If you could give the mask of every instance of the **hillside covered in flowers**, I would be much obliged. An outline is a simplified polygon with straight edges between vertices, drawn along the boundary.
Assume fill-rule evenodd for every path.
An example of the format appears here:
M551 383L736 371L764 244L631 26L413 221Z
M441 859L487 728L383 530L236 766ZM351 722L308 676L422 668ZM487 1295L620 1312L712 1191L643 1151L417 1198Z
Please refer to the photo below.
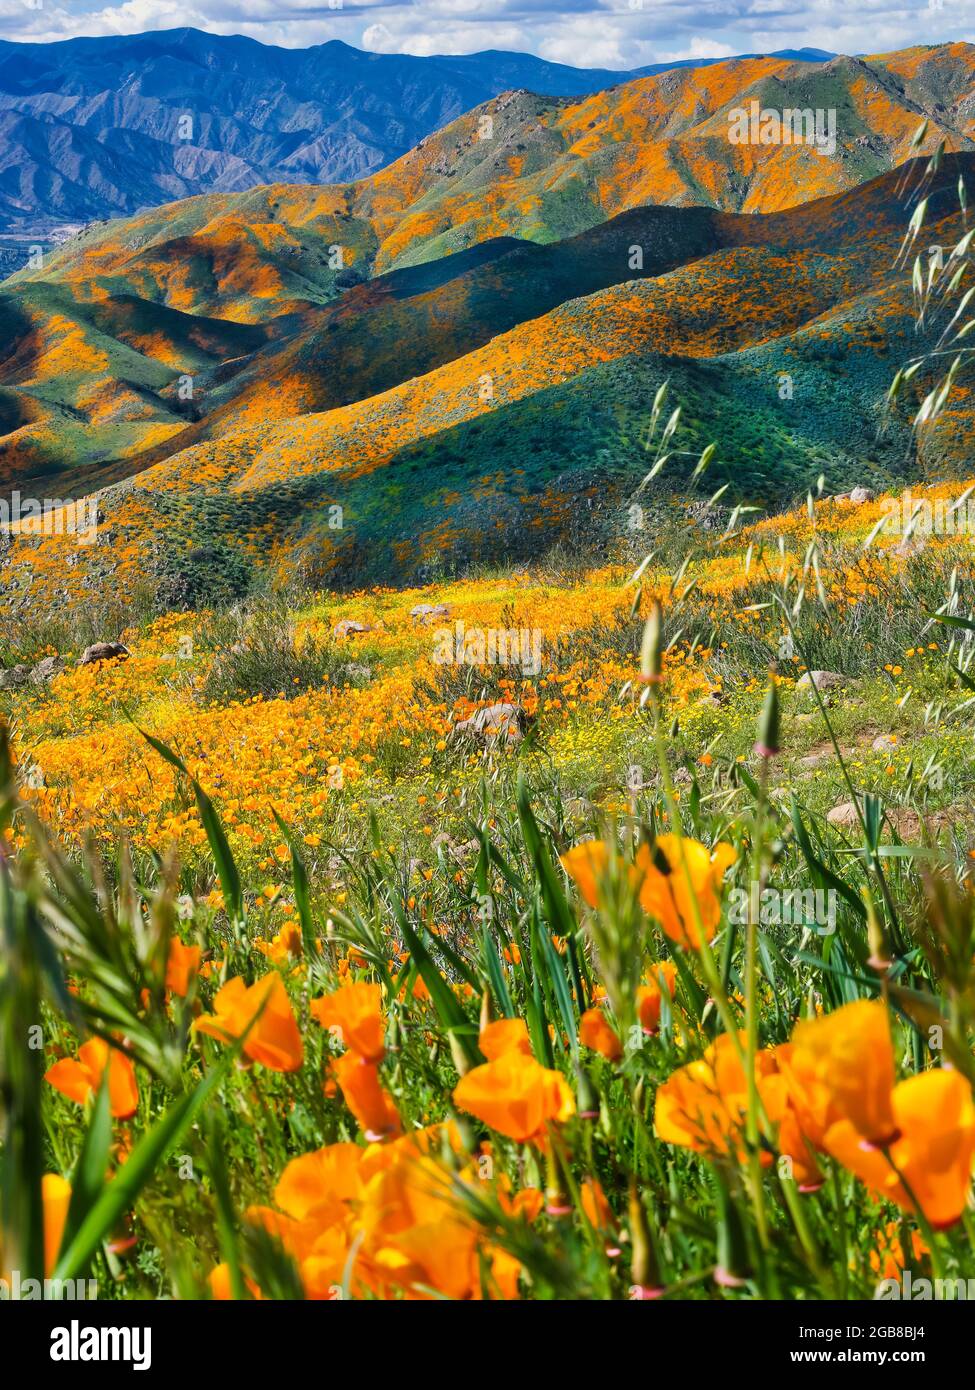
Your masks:
M816 65L760 59L663 74L578 100L511 95L446 128L389 169L343 188L269 188L172 205L85 235L2 286L1 497L58 496L0 526L0 1291L41 1298L92 1286L101 1300L820 1302L952 1297L975 1276L975 764L975 491L971 381L975 158L969 133L970 45ZM729 105L770 83L844 102L872 125L801 186L805 156L704 158ZM510 177L487 176L472 147L485 115L498 118Z

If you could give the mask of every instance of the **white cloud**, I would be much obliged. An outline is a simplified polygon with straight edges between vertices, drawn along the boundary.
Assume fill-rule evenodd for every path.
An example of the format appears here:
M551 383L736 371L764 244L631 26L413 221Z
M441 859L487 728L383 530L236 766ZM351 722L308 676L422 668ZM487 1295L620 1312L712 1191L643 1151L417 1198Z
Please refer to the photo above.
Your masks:
M605 15L569 16L560 24L552 27L554 32L542 39L536 51L547 60L579 67L604 67L619 69L640 64L631 60L631 45L623 25Z
M470 53L487 49L516 50L524 48L523 31L516 23L479 21L476 25L447 21L440 18L433 22L423 22L412 7L407 14L398 9L387 12L382 20L369 25L363 33L361 46L372 51L423 56Z
M329 0L127 0L80 9L86 0L74 0L70 9L55 0L41 0L41 8L31 8L25 0L0 0L0 37L47 42L82 35L125 34L190 26L221 34L243 34L274 45L305 46L337 38L374 52L418 54L465 53L491 48L531 51L551 60L581 66L628 68L661 61L728 56L742 52L809 46L850 53L883 51L905 46L971 37L972 0L859 0L855 7L846 0L342 0L341 8L329 9Z
M661 51L655 61L665 62L670 61L680 61L690 59L708 59L733 57L739 50L728 44L705 38L694 37L686 48L673 51Z

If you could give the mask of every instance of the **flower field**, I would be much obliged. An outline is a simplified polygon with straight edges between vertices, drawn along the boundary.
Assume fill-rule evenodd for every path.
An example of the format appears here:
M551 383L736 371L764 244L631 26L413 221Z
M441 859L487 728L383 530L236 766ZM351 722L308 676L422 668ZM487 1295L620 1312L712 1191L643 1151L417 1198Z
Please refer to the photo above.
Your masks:
M277 1305L297 1303L647 1303L691 1327L749 1367L776 1367L765 1304L795 1304L785 1335L847 1337L837 1360L926 1360L913 1310L869 1323L890 1344L858 1350L870 1302L975 1298L975 421L971 395L975 47L951 43L863 59L810 50L663 69L564 98L501 90L382 169L340 186L247 183L81 229L0 286L0 472L12 491L0 500L0 1301L99 1301L96 1355L77 1354L79 1319L53 1330L50 1359L149 1362L151 1321L177 1313L158 1359L235 1358L311 1346L319 1323L284 1343ZM830 144L737 138L745 101L775 135L829 115ZM761 103L793 90L803 106L778 114ZM519 54L471 54L517 75ZM198 1348L189 1304L205 1304Z
M593 566L550 561L420 588L335 595L288 588L223 609L132 618L114 655L82 664L69 624L7 633L8 664L54 658L54 675L3 690L0 1092L6 1097L1 1268L24 1279L97 1280L99 1298L244 1300L861 1300L889 1281L972 1277L975 1039L973 565L967 536L885 536L885 500L810 499L808 508L745 526L662 525L652 555ZM495 634L531 634L539 660L487 661L477 642ZM962 484L914 491L932 507L967 495Z

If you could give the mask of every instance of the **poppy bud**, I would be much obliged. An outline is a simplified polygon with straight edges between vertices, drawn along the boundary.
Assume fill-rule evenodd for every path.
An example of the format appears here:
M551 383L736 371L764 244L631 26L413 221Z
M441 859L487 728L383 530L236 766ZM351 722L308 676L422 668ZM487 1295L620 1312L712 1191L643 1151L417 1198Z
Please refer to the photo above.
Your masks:
M453 1031L448 1033L451 1057L459 1076L464 1077L470 1069L471 1063L462 1043Z
M577 1112L580 1119L593 1120L598 1118L600 1110L600 1099L598 1090L590 1075L586 1069L580 1066L577 1070L577 1081L576 1100Z
M489 989L486 986L482 994L480 1011L479 1026L479 1033L483 1033L493 1020L493 1010L491 997Z
M754 746L754 751L757 756L768 759L780 753L780 711L777 686L773 678L769 685L758 726L758 738Z
M630 1240L632 1252L631 1268L632 1296L641 1300L658 1298L665 1292L645 1207L640 1197L635 1179L631 1178L629 1185L628 1207Z
M451 1106L449 1124L453 1126L454 1133L465 1153L469 1155L474 1153L478 1145L478 1134L468 1118L462 1113ZM449 1127L445 1124L445 1130Z
M571 1214L571 1207L562 1189L552 1149L550 1148L546 1157L545 1211L548 1216L555 1218L562 1218Z
M641 681L646 684L658 684L662 678L662 608L658 600L654 600L644 630L641 649Z
M891 965L890 951L885 932L874 902L868 890L864 888L861 894L866 908L867 916L867 933L869 950L868 965L878 974L883 975L888 971Z
M724 1287L739 1287L746 1282L750 1269L746 1238L739 1210L728 1189L725 1179L719 1173L716 1177L719 1202L719 1217L717 1251L717 1264L714 1271L714 1281Z

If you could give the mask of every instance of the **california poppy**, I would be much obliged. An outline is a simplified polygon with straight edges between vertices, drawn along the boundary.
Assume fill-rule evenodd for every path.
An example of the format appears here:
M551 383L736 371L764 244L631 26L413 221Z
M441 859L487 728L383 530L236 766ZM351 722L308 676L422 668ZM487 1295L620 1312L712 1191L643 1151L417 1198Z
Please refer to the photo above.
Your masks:
M65 1229L72 1192L71 1184L59 1174L45 1174L42 1178L43 1233L45 1274L50 1277L56 1265Z
M902 1233L900 1223L892 1221L877 1233L875 1248L870 1252L869 1259L871 1269L882 1278L900 1279L907 1266L901 1239ZM909 1244L912 1264L918 1265L929 1251L918 1231L911 1231Z
M961 1218L971 1189L973 1157L975 1153L975 1112L970 1084L955 1070L934 1069L904 1080L893 1088L891 1109L896 1136L888 1145L865 1144L860 1130L847 1118L830 1127L824 1140L827 1151L881 1196L890 1199L906 1211L916 1211L918 1204L933 1229L945 1229Z
M512 1051L517 1051L529 1056L533 1054L527 1026L524 1020L517 1018L504 1018L493 1021L480 1031L479 1046L483 1056L490 1061Z
M350 1256L350 1244L346 1233L341 1227L331 1227L321 1232L315 1239L313 1249L300 1261L300 1272L307 1299L322 1301L335 1301L341 1298Z
M676 1070L657 1091L655 1107L655 1129L662 1140L708 1154L741 1154L744 1122L748 1104L748 1089L744 1067L733 1037L721 1033L700 1058ZM762 1079L775 1071L775 1061L771 1052L761 1051L756 1056L756 1080L760 1088ZM743 1050L747 1041L741 1032L738 1040Z
M192 1028L226 1043L237 1039L247 1032L243 1050L246 1056L274 1071L289 1072L299 1069L303 1061L303 1045L287 993L279 975L274 971L248 987L241 977L235 977L220 989L214 999L214 1013L195 1020Z
M518 1216L530 1223L534 1222L544 1209L545 1201L544 1193L540 1187L527 1187L516 1193L510 1200L510 1209L513 1214Z
M380 1085L377 1064L362 1059L356 1052L348 1051L333 1063L334 1074L347 1104L369 1140L380 1139L399 1132L400 1124L398 1113L392 1100Z
M720 922L722 881L726 871L738 856L731 845L721 842L711 850L696 840L671 834L658 836L652 847L645 843L638 849L635 862L642 879L639 895L640 902L645 911L659 922L666 935L678 945L695 948L700 945L696 921L710 937Z
M823 1183L824 1179L817 1163L811 1139L804 1130L798 1113L793 1103L788 1081L780 1069L759 1078L758 1085L762 1108L766 1117L775 1128L779 1157L788 1159L790 1166L790 1175L801 1192L807 1193L818 1189ZM780 1068L782 1048L772 1052L776 1065Z
M848 1120L862 1139L878 1145L889 1141L897 1131L892 1109L892 1093L895 1077L894 1056L886 1005L879 1001L858 1000L820 1018L800 1021L793 1031L792 1046L783 1059L798 1112L813 1142L821 1142L825 1130L837 1120Z
M385 1026L382 1011L382 991L380 985L363 982L351 981L330 994L311 1001L310 1013L323 1027L336 1030L342 1043L366 1061L379 1062L385 1054Z
M220 1263L213 1268L207 1280L212 1298L216 1301L232 1301L233 1297L230 1266L226 1263ZM261 1301L264 1297L259 1287L252 1278L244 1275L244 1285L254 1300Z
M303 941L299 924L295 922L286 922L271 940L258 940L254 943L256 949L275 965L284 968L303 955Z
M99 1089L106 1066L108 1067L108 1083L111 1114L116 1118L127 1119L134 1115L138 1107L139 1093L133 1063L123 1052L99 1038L93 1038L80 1047L77 1059L62 1059L52 1065L45 1074L45 1080L66 1097L82 1105L86 1103L90 1095Z
M285 1213L299 1221L309 1218L323 1221L336 1219L341 1215L340 1204L353 1201L359 1196L361 1188L359 1169L364 1150L354 1143L336 1143L296 1158L287 1164L274 1190L274 1201Z
M177 937L173 936L170 941L165 983L166 988L176 995L182 997L187 996L192 978L199 972L202 952L200 946L185 946Z
M609 849L603 840L590 839L575 846L560 857L560 862L575 882L583 899L589 907L596 908L599 904L600 883L606 873L609 860Z
M472 1261L472 1295L475 1300L482 1298L482 1284L479 1265L482 1258L486 1267L488 1285L495 1287L501 1298L510 1301L519 1298L519 1282L522 1269L521 1263L509 1252L499 1247L482 1245L479 1249L475 1250Z
M564 1121L574 1115L575 1107L572 1092L561 1073L542 1067L535 1059L520 1052L509 1052L496 1059L469 1071L460 1081L454 1091L454 1099L458 1106L481 1119L492 1128L519 1142L545 1138L546 1123Z
M586 1010L581 1016L579 1028L579 1040L581 1044L599 1053L610 1061L617 1061L624 1053L619 1037L608 1021L603 1008L597 1007Z
M360 1212L365 1234L365 1257L378 1276L409 1291L420 1284L454 1299L470 1297L476 1268L474 1257L479 1234L473 1222L465 1218L457 1207L450 1178L435 1162L403 1142L394 1152L392 1162L374 1175L367 1186Z
M580 1184L580 1197L583 1211L588 1221L596 1230L607 1232L614 1230L617 1224L612 1210L601 1185L597 1179L587 1179Z
M656 1032L659 1027L662 1002L662 989L666 989L672 999L675 991L676 969L672 962L666 961L653 965L648 983L639 987L637 991L637 1006L639 1021L644 1032L651 1034Z

